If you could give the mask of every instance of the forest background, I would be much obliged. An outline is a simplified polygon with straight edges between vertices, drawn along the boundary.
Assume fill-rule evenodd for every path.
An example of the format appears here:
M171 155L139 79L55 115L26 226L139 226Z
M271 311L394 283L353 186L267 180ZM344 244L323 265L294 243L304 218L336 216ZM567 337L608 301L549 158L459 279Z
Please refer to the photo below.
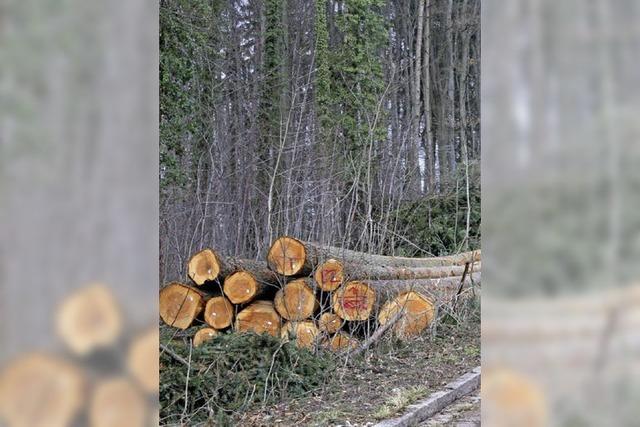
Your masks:
M266 0L260 1L162 0L160 12L160 282L181 278L188 255L209 245L225 254L262 259L272 240L282 234L368 252L409 256L438 255L480 247L480 0L421 0L399 1L367 0Z

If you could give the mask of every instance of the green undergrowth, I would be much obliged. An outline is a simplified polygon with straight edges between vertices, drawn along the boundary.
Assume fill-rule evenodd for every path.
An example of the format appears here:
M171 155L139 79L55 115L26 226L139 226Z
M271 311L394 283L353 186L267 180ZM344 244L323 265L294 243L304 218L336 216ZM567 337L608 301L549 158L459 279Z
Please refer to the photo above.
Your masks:
M221 334L198 348L192 348L186 340L168 340L165 336L160 339L174 355L161 349L160 392L162 424L184 424L207 423L215 425L228 425L231 414L247 410L252 406L272 403L285 399L299 397L325 384L336 366L330 355L312 353L305 349L299 349L292 343L284 343L279 339L268 335L243 334Z

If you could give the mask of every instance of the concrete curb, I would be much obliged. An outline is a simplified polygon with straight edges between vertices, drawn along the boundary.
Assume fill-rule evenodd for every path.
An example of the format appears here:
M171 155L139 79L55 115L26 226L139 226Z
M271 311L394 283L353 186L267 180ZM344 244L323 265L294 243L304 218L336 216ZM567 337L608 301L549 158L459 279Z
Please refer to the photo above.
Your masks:
M426 399L412 405L408 406L407 411L404 415L378 423L373 427L407 427L412 426L432 416L446 407L459 398L468 394L477 389L480 385L481 371L481 366L476 368L460 377L452 382L446 385L444 390L433 393Z

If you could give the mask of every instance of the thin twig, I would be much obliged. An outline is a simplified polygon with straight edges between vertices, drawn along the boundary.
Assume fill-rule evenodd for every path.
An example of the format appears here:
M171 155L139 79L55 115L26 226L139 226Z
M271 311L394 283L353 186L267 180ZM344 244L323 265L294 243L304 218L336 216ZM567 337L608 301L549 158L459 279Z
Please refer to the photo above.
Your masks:
M180 356L163 344L159 344L161 349L175 360L183 364L188 367L190 367L190 363L182 357Z
M377 329L374 333L357 348L351 351L347 356L351 358L356 356L363 352L372 344L382 337L386 331L390 329L402 316L404 313L404 306L386 323L382 326Z

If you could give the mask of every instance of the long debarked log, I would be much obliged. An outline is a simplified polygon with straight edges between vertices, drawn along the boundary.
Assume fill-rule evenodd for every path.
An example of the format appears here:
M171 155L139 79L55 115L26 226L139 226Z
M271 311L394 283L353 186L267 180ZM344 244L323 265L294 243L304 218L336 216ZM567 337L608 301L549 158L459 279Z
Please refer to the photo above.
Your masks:
M456 276L433 279L403 280L369 280L365 282L374 289L380 300L386 301L401 293L411 291L415 291L424 294L435 302L450 302L456 295L459 291L463 291L472 285L480 286L481 280L481 272L474 272L466 275L463 282L462 282L462 276ZM462 284L462 289L459 288Z
M387 280L432 279L463 275L467 266L456 266L458 265L435 267L416 267L412 268L369 265L365 265L349 263L343 263L334 259L329 259L318 266L314 274L314 278L319 287L325 291L333 291L339 287L344 281ZM478 271L482 268L478 261L469 265L467 272Z
M480 250L472 251L454 255L440 257L422 258L395 257L391 256L376 255L302 241L288 236L283 236L275 240L268 253L267 260L271 269L286 276L309 274L315 266L319 265L323 260L332 259L340 260L345 263L356 264L411 268L420 267L432 267L458 265L463 266L467 263L479 261L481 254Z
M176 282L172 282L160 290L159 303L159 307L160 315L163 321L170 326L182 329L187 329L193 322L196 317L201 313L204 308L204 301L203 294L197 290L181 283Z
M206 248L193 255L188 262L187 267L188 274L195 284L200 286L207 282L226 277L237 271L250 271L257 280L261 283L278 283L282 280L274 272L269 270L267 264L262 261L250 260L231 257L223 257L211 248Z

